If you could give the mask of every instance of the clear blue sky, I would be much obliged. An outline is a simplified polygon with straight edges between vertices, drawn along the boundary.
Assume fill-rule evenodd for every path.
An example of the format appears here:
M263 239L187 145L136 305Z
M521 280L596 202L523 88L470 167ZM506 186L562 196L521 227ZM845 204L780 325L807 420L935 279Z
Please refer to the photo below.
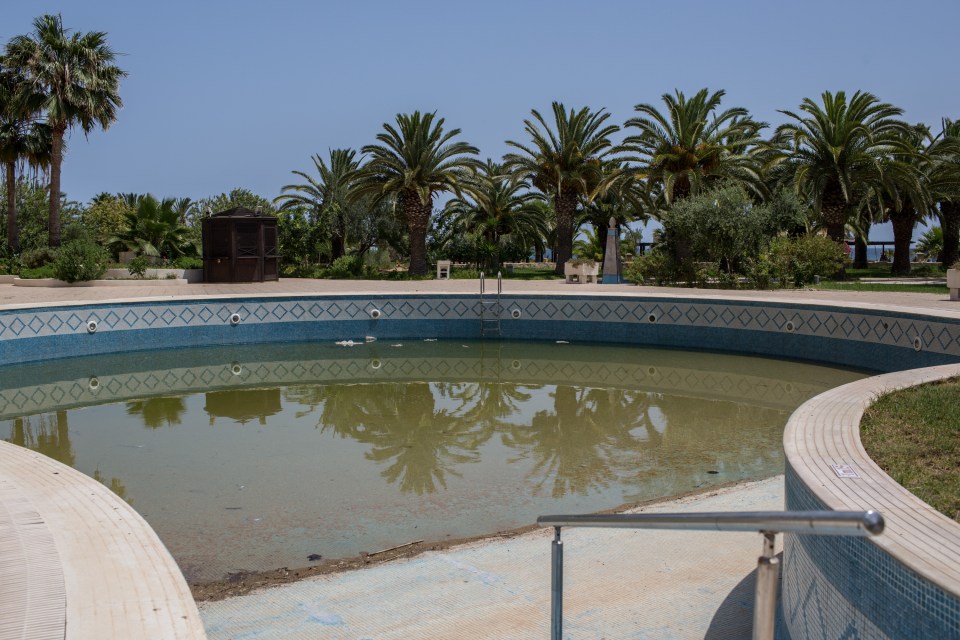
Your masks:
M769 1L607 2L530 1L446 2L298 2L290 0L215 2L172 0L146 3L125 1L46 2L6 0L0 24L0 43L31 28L31 19L43 13L62 13L65 26L78 31L103 30L121 57L118 64L130 74L120 87L125 106L108 132L73 133L63 169L63 188L71 199L85 201L100 192L137 192L198 199L242 186L271 199L293 178L290 171L313 169L309 157L335 147L363 147L399 112L436 111L485 157L501 157L507 139L523 140L523 121L533 108L546 112L554 99L573 107L606 108L618 124L632 116L635 103L659 103L660 96L677 88L689 94L703 87L727 90L723 106L746 106L757 118L775 125L783 121L777 109L795 109L803 97L818 97L823 90L867 90L905 110L906 119L938 126L941 117L960 118L960 83L958 79L960 4L959 0L786 2Z

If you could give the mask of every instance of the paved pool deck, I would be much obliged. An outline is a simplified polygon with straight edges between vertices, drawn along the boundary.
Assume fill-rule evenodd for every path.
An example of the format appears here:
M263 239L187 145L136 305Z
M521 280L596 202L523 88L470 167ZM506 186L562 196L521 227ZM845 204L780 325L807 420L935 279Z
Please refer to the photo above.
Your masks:
M524 640L544 640L550 636L550 568L552 527L505 539L494 538L358 570L311 578L216 602L199 603L209 640L246 639L451 639L474 638ZM631 638L732 640L751 637L754 571L763 539L756 533L654 531L568 528L563 530L565 591L564 606L564 637L570 639ZM754 511L783 509L783 476L779 476L639 508L633 512Z
M132 282L128 285L56 287L24 287L0 283L0 308L151 298L160 300L230 296L364 294L412 294L479 293L479 281L475 279L428 280L418 281L345 280L283 279L273 282L233 284L171 284L161 281ZM948 294L843 291L810 289L765 291L704 289L667 287L640 287L633 285L567 284L561 280L518 280L504 279L503 294L517 294L649 296L671 296L684 298L707 297L716 299L800 302L831 305L934 310L960 316L960 303L950 301ZM487 291L496 290L496 283L488 278Z

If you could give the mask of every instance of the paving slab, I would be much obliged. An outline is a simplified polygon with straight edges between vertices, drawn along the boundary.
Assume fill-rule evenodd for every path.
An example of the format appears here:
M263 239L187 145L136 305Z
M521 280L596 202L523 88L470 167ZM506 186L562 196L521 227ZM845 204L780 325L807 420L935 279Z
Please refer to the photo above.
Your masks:
M507 539L495 538L355 571L317 577L216 602L199 603L209 640L244 639L388 639L499 638L515 640L549 638L551 527ZM572 639L627 638L687 639L698 638L750 638L753 595L752 573L763 544L759 533L653 531L567 528L563 533L565 564L564 637ZM755 511L783 509L783 476L771 478L643 507L633 512Z
M479 292L479 280L469 279L397 281L357 280L282 279L276 282L232 284L171 284L164 286L145 286L132 281L128 286L40 288L17 287L11 284L0 284L0 308L144 299L162 300L235 296L373 294L458 294ZM700 297L715 299L779 301L832 305L935 310L960 314L960 303L950 300L948 294L817 290L811 289L763 291L745 290L727 290L627 285L567 284L561 280L503 280L503 293L520 295L537 294L564 295L664 296L685 298Z

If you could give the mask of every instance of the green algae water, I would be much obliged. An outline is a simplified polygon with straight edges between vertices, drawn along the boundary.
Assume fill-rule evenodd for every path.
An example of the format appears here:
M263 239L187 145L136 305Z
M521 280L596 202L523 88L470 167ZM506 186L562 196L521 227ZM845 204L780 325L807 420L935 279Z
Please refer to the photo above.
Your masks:
M589 512L680 494L731 481L766 477L783 472L782 430L792 410L821 391L864 377L851 370L763 358L618 346L508 342L395 341L352 346L293 344L151 352L66 360L0 370L0 438L45 454L100 480L140 512L163 540L191 582L213 581L234 572L305 566L313 553L329 559L376 551L415 540L437 541L493 533L530 524L541 514Z

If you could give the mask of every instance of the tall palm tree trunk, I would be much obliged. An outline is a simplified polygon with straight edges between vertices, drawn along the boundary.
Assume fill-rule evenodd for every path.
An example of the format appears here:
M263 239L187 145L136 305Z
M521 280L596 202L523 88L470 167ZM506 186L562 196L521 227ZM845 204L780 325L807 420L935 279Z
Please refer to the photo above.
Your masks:
M599 243L601 252L600 263L601 266L605 264L606 260L607 240L607 228L605 227L594 224L594 230Z
M942 264L946 267L950 267L960 259L960 203L954 202L940 201L940 210L941 227L943 232L943 249L941 255Z
M821 212L825 228L829 237L836 242L845 242L845 228L847 220L847 204L839 184L831 183L826 186L821 200Z
M66 411L56 411L57 442L59 453L57 459L64 464L73 467L75 463L75 455L72 449L69 430L68 415Z
M345 239L341 231L335 231L331 238L331 245L332 261L345 255Z
M871 224L867 219L862 222L862 235L857 235L855 239L855 252L854 256L853 267L859 269L866 269L868 265L868 258L867 253L869 237L869 232Z
M910 245L914 228L917 220L916 211L911 207L904 207L901 211L891 212L890 218L892 223L894 238L894 256L891 271L891 275L909 275L911 270L910 255Z
M48 230L48 244L52 247L60 247L60 210L61 188L61 168L63 156L63 142L66 129L65 125L57 124L52 127L51 167L50 172L50 200Z
M404 194L402 198L404 211L407 221L410 239L410 260L409 275L427 275L429 271L426 258L426 235L432 210L432 197L424 204L416 194Z
M554 198L555 209L556 213L555 274L564 276L564 264L572 258L573 228L573 223L577 199L576 191L572 188L564 187L559 190Z
M846 212L846 208L842 203L838 206L829 206L825 201L822 207L823 218L828 237L832 240L839 243L845 242Z
M6 185L7 207L7 244L11 254L16 254L19 250L19 238L17 217L16 202L15 163L11 161L6 163Z

